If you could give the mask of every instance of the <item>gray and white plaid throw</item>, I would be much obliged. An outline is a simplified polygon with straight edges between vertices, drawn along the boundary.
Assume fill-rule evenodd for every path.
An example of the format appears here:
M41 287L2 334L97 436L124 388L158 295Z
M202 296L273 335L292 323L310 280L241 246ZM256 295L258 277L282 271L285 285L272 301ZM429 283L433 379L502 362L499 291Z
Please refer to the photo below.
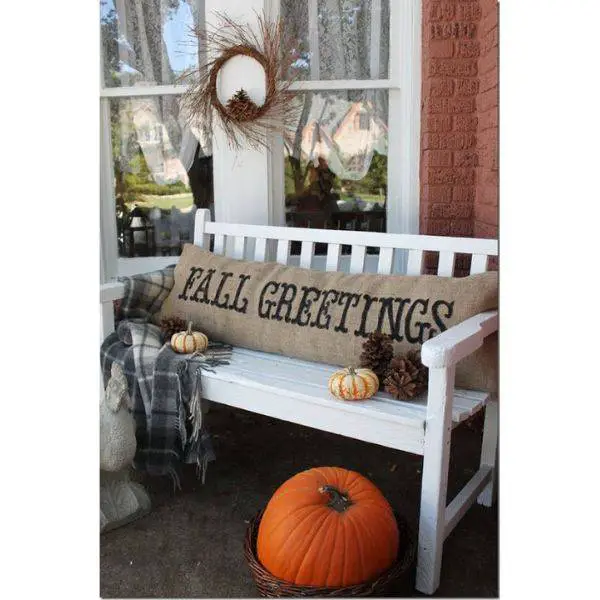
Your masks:
M201 370L210 370L219 365L228 363L232 347L212 342L205 352L199 355L176 354L168 343L163 344L161 330L147 321L160 307L169 290L163 292L168 278L163 271L122 279L126 286L125 304L121 304L121 314L136 314L137 318L122 320L118 323L116 331L107 336L101 346L101 363L105 387L110 375L110 370L113 362L120 364L127 378L136 426L137 451L134 461L134 467L154 475L170 475L179 486L178 467L183 463L196 463L204 480L208 462L215 458L208 432L202 422ZM163 296L158 303L152 293Z

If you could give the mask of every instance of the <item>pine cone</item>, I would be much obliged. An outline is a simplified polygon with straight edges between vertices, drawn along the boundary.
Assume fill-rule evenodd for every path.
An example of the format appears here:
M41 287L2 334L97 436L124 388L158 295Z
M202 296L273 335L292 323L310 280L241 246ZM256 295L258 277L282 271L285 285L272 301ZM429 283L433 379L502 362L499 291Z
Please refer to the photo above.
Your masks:
M363 350L360 356L360 366L363 368L370 368L381 380L388 369L393 355L393 350L391 338L389 335L378 332L373 332L363 344L362 348Z
M390 369L384 380L384 389L398 399L409 399L418 394L418 387L416 382L411 377L409 373Z
M409 399L419 395L427 388L427 369L421 362L420 357L420 353L412 351L406 355L394 357L384 378L384 389L398 399Z
M235 93L227 102L226 108L229 115L236 121L245 121L254 119L259 109L258 105L250 98L246 91L242 88Z
M187 324L185 320L178 317L174 317L170 318L165 318L161 320L160 327L165 341L169 341L173 334L186 330Z

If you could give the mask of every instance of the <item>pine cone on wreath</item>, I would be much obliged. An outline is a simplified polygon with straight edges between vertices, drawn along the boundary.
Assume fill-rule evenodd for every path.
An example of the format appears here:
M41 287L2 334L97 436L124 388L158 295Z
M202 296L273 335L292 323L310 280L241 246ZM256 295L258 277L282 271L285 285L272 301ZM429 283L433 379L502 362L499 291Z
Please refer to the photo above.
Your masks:
M427 386L427 370L420 360L420 354L417 352L411 352L406 355L394 357L390 363L390 366L384 378L384 389L398 399L404 400L413 398L424 392Z
M360 356L360 367L371 369L381 381L388 369L393 356L393 348L391 338L389 335L378 332L372 332L362 346L363 351Z
M173 317L171 318L165 318L161 320L160 326L165 342L170 340L173 334L186 330L187 324L185 320L178 317Z
M226 107L229 114L235 121L245 121L253 119L259 109L258 105L251 99L246 91L241 87L228 101Z

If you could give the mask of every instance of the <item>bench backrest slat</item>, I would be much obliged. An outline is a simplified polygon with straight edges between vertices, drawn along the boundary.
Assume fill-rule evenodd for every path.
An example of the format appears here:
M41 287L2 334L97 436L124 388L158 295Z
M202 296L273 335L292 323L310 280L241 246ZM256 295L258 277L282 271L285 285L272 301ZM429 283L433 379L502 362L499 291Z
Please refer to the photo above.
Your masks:
M441 251L439 254L439 259L437 272L438 276L452 276L454 271L455 259L455 253L447 251Z
M267 238L256 238L255 240L254 261L260 262L264 262L266 257L266 250Z
M310 269L312 262L312 258L314 254L314 242L308 241L303 241L301 246L300 261L300 267Z
M340 244L336 243L330 243L328 245L326 263L326 271L338 271L340 263L341 248Z
M364 267L366 252L366 247L361 245L352 245L350 264L349 273L361 273L364 271Z
M380 274L390 274L392 273L394 253L394 248L385 247L380 249L377 271Z
M397 269L396 250L408 252L406 275L420 275L423 271L425 252L439 253L438 276L453 276L457 254L471 255L470 274L485 272L488 268L489 257L498 255L498 240L489 239L384 233L364 231L317 229L211 222L208 210L198 209L196 215L194 244L206 249L210 248L210 237L213 236L213 253L223 255L226 251L236 258L248 258L256 261L275 260L281 264L298 264L304 268L316 268L315 264L323 268L323 257L314 257L317 245L326 244L327 248L324 267L326 271L339 271L341 265L351 273L359 273L368 268L387 275ZM300 256L291 256L291 242L300 242ZM351 255L342 259L342 247L351 247ZM379 250L379 258L367 254L367 247Z
M225 250L225 235L217 233L215 235L213 252L218 255L223 255Z
M407 268L407 275L418 275L422 274L424 253L423 250L417 249L410 249L409 254Z
M277 262L283 265L287 265L290 253L290 240L285 240L279 239L277 243L277 249L276 262Z

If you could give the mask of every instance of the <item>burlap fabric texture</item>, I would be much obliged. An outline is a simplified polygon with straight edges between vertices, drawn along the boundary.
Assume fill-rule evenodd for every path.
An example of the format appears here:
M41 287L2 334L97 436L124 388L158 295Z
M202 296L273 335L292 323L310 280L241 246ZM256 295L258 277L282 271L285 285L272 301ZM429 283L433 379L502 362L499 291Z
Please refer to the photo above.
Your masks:
M402 354L420 347L426 340L478 313L497 307L498 289L497 272L491 272L460 278L450 278L431 275L409 276L323 272L271 263L243 261L215 255L188 243L175 270L175 282L157 318L177 316L194 322L194 327L203 332L212 340L237 346L319 362L344 366L358 365L363 343L371 331L379 330L392 336L395 354ZM495 335L487 339L482 347L457 365L456 386L497 392L497 341Z

